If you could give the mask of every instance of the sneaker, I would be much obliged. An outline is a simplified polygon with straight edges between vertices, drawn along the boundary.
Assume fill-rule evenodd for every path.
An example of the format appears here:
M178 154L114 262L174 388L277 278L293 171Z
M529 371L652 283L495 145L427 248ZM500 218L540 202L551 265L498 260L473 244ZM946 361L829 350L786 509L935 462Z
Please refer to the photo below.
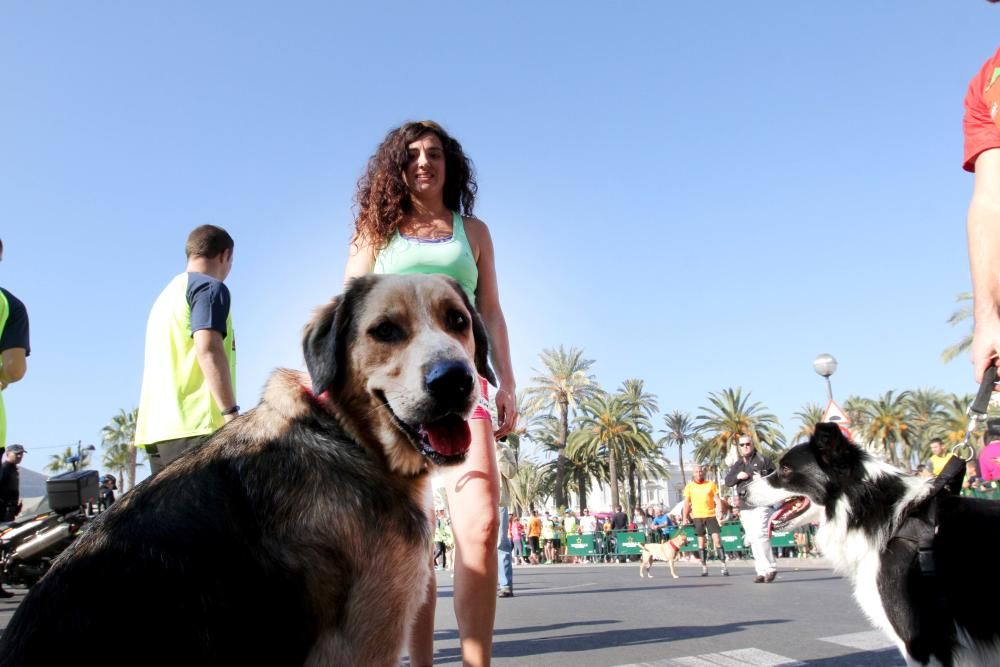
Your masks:
M702 568L701 577L705 577L709 576L709 574L707 566L703 566Z
M510 588L500 588L497 595L498 598L509 598L515 596Z
M12 592L2 588L0 588L0 598L11 598L15 596L15 593Z
M764 576L758 575L753 579L753 583L765 583L766 579Z
M723 567L722 571L722 575L725 576L729 576L729 572L727 568L725 567Z
M551 560L546 560L544 564L553 564L553 561Z
M776 571L773 571L769 573L764 577L764 582L766 583L770 583L774 581L776 577Z

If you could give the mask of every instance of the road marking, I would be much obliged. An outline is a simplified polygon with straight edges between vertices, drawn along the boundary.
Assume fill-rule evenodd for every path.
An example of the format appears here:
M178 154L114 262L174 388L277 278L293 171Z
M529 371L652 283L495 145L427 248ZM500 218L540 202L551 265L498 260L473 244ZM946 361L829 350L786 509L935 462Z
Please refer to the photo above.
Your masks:
M885 635L882 631L876 630L846 634L822 638L818 640L862 650L874 651L889 648L897 648L895 643Z
M528 596L542 592L567 590L591 586L596 586L598 582L589 582L587 583L569 586L544 588L526 590L517 594L520 596Z
M798 667L807 664L800 661L756 648L749 648L716 653L712 653L658 661L638 663L627 665L619 665L618 667L763 667Z

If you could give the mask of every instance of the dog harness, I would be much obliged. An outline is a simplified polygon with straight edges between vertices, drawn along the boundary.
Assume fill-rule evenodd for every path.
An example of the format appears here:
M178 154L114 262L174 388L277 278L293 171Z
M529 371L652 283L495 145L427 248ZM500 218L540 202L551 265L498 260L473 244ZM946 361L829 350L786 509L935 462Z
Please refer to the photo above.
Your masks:
M478 269L472 249L465 232L462 216L454 211L453 216L453 227L451 236L443 239L423 239L405 236L396 230L386 246L378 253L373 270L375 274L443 274L457 281L474 306L476 302L475 295L478 279Z

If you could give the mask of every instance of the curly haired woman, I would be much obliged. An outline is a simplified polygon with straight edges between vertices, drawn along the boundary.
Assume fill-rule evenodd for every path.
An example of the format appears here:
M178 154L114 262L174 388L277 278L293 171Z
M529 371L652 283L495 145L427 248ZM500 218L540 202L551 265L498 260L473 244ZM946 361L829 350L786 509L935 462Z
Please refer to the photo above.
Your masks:
M489 665L496 604L499 481L493 440L511 432L516 420L515 384L511 366L507 330L499 299L492 242L487 225L472 216L477 188L472 167L460 144L433 121L409 122L389 132L369 161L366 173L359 180L356 198L358 209L344 280L370 273L441 273L456 279L476 306L489 333L491 358L499 383L495 396L499 424L495 433L488 411L481 404L469 420L473 440L465 463L441 470L446 484L455 542L454 601L464 665ZM427 600L417 617L410 639L410 660L415 667L433 664L433 627L436 587L432 576Z

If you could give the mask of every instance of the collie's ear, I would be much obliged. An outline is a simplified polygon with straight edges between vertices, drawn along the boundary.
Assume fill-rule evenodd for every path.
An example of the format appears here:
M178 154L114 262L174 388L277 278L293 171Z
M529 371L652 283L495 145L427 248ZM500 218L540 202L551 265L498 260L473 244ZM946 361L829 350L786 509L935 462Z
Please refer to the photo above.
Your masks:
M493 386L497 387L497 381L494 373L489 363L489 338L484 324L477 310L471 303L463 289L454 280L450 280L453 288L461 298L472 318L472 326L475 349L474 359L477 373L484 378Z
M813 444L822 449L831 450L841 449L849 442L838 425L831 422L821 422L816 424L814 434L812 440Z
M854 447L848 439L838 424L829 422L822 422L817 424L810 443L816 450L820 461L828 465L836 465L850 458L850 453Z
M351 280L345 292L317 310L312 320L305 328L303 340L303 351L306 364L312 383L312 390L315 395L319 395L328 390L338 388L343 378L348 337L352 334L353 314L357 306L370 291L375 279L371 275Z

